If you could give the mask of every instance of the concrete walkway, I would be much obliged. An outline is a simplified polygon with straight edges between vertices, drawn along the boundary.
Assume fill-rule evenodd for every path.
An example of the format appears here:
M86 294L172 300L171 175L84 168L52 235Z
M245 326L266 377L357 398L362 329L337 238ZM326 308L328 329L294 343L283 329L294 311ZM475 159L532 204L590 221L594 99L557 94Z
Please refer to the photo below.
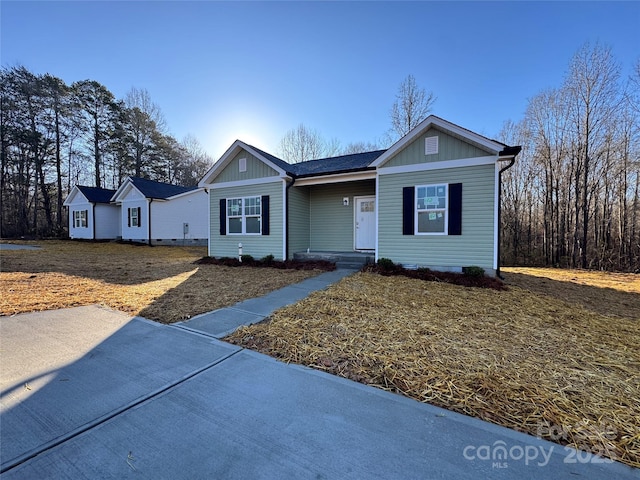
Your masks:
M323 289L356 271L348 269L339 269L334 271L323 273L315 277L309 278L299 283L287 286L261 297L247 300L238 303L231 307L224 308L197 316L187 321L172 324L177 327L218 338L222 338L230 334L241 326L254 324L262 321L278 309L294 303L307 297L311 292Z
M625 479L640 478L639 471L520 433L304 367L281 363L267 356L225 343L211 337L233 327L226 317L200 316L176 328L94 306L20 315L0 318L0 468L2 479L115 478L181 479L382 478L387 479L426 478L468 479L489 478L552 478ZM240 304L226 310L251 313L256 319L267 311L267 304L276 305L294 297L270 295L260 308L260 302ZM296 291L287 287L290 294L301 294L312 282ZM320 289L330 276L315 279Z

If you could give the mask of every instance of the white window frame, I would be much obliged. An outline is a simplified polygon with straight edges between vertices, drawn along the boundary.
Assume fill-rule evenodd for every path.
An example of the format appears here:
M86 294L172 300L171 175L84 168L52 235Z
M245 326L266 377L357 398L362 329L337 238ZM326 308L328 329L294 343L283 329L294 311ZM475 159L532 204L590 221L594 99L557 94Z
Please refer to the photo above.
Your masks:
M129 207L128 209L129 221L130 228L136 228L140 227L140 220L138 217L138 207ZM134 214L135 211L135 216Z
M74 228L86 228L88 227L87 216L87 210L76 210L72 213L74 213Z
M448 235L449 199L449 191L447 182L435 184L421 185L415 186L414 211L414 235ZM442 232L419 232L419 213L432 213L436 215L442 214L444 217L444 224ZM440 187L444 187L444 208L440 207L432 208L427 208L427 204L423 205L422 208L419 202L419 189L424 188L426 192L429 188L436 188L436 198L443 197L437 194ZM425 193L425 199L429 198L426 193ZM433 206L433 203L428 204Z
M258 236L262 235L262 199L260 195L254 195L254 196L226 198L226 231L227 235L239 235ZM246 232L248 218L258 218L259 230L258 232ZM231 219L240 219L241 223L241 232L231 232L229 221ZM240 201L240 214L230 214L230 210L232 202L236 202ZM257 199L257 203L252 205L247 204L249 199ZM255 214L255 209L252 213L250 210L256 207L257 206L259 210L259 214Z

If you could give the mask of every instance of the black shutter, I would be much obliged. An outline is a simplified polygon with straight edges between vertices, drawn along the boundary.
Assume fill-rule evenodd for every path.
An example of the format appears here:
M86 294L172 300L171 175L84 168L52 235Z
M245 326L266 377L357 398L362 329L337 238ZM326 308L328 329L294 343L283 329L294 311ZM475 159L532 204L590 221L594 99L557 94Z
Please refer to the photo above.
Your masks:
M138 225L136 226L140 227L142 226L141 223L141 207L137 207L137 219ZM150 218L149 221L150 223Z
M85 219L85 223L84 227L87 228L88 228L89 224L88 210L85 210L84 212ZM95 222L95 219L94 220Z
M226 234L226 198L225 200L224 198L219 200L219 232L221 236L227 235Z
M262 235L270 235L270 215L269 200L269 196L266 195L261 197L261 208L262 212L261 231Z
M415 187L403 187L403 200L402 215L403 235L414 235L415 231Z
M448 230L448 235L461 235L462 217L462 183L458 183L454 184L449 184L449 207Z
M127 210L128 226L129 227L131 227L131 208L128 208Z

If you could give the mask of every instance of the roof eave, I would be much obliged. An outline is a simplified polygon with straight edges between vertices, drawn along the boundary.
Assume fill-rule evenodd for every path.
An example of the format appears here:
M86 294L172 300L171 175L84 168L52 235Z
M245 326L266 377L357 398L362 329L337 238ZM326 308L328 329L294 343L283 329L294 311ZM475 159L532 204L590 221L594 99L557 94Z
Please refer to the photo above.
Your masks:
M513 158L519 154L521 152L522 148L521 146L505 146L505 148L498 153L498 159L501 160L505 160Z
M300 179L314 177L318 177L343 174L363 172L366 171L375 171L375 167L366 166L368 167L364 167L349 169L345 169L325 172L319 173L312 173L299 175L295 175L295 179Z

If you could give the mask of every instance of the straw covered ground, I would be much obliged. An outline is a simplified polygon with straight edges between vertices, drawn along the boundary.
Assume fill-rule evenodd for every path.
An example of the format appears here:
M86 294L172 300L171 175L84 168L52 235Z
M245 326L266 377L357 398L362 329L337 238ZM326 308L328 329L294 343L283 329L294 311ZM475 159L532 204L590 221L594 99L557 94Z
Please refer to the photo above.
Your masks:
M270 321L239 330L226 340L266 353L287 362L299 363L456 411L640 467L640 327L640 279L637 275L594 278L588 271L581 281L581 272L556 271L555 279L540 271L508 269L506 291L464 287L400 277L385 277L372 273L358 273L298 303L275 312Z
M68 241L46 241L42 242L23 242L42 246L41 250L3 250L0 256L0 315L6 315L94 304L99 304L128 313L167 323L183 320L198 314L235 304L236 302L262 295L320 273L320 271L277 270L268 268L236 268L214 265L197 265L192 263L206 255L206 247L152 247L113 243L99 243Z

